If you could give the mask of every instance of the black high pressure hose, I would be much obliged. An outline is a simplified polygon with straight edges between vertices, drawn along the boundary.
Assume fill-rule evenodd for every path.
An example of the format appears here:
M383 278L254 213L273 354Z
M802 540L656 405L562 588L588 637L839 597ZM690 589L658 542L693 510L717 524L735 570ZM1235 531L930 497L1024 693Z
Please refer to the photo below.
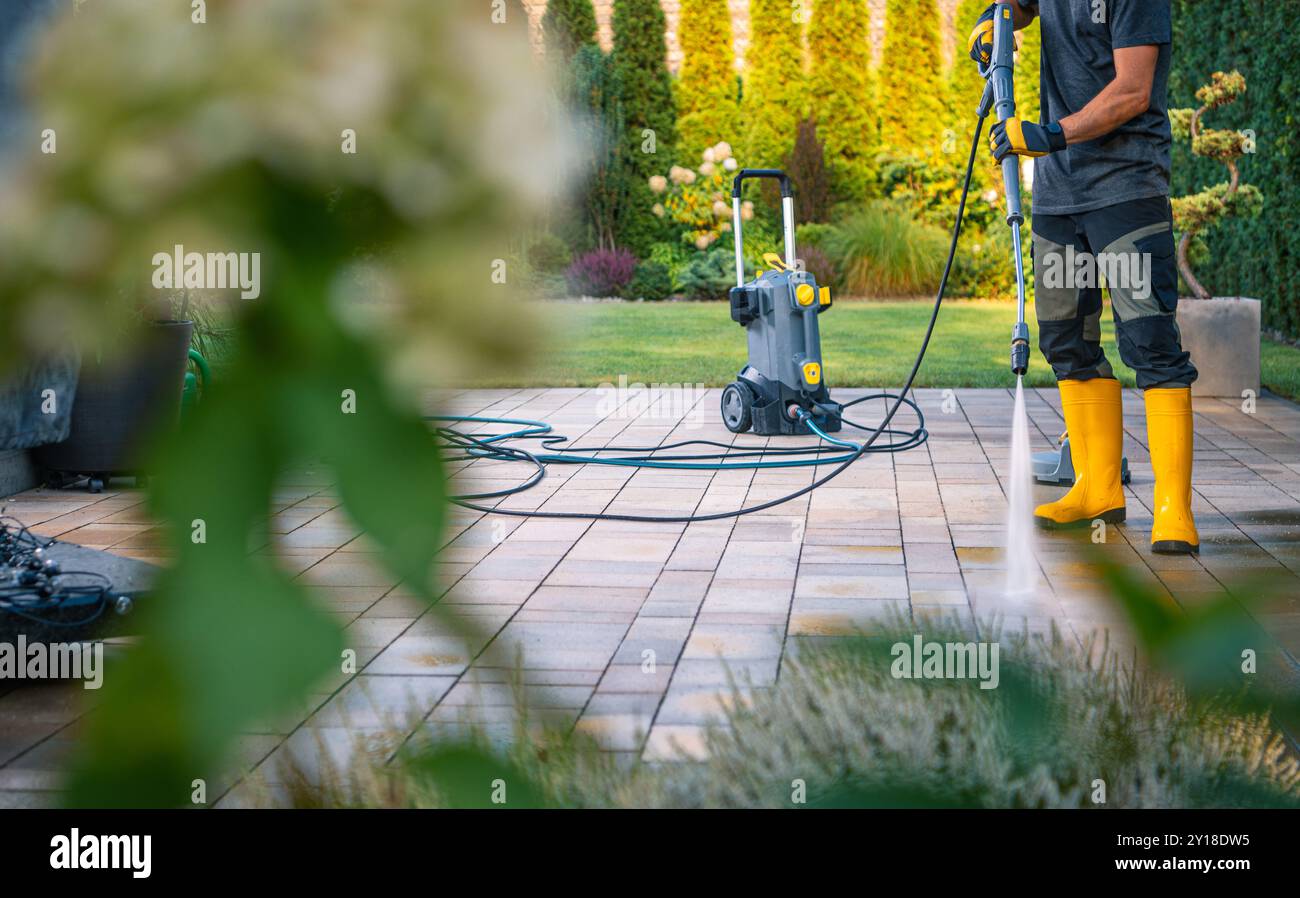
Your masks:
M694 523L729 519L769 509L801 497L828 483L873 449L873 445L884 433L893 433L888 427L903 404L919 409L913 401L907 398L922 364L935 328L955 258L979 145L988 111L980 109L966 168L961 195L946 262L924 337L908 378L885 417L853 454L823 477L785 496L752 506L729 511L694 515L665 516L601 513L531 511L498 508L475 504L466 500L504 497L516 494L541 481L545 471L545 463L535 455L519 448L492 444L449 427L438 427L438 434L451 444L471 452L471 456L532 462L536 470L526 483L496 492L450 498L456 505L479 512L517 517L600 520L659 523ZM803 447L776 454L807 454L808 450L821 451L821 447ZM914 438L914 444L918 445L925 440ZM662 446L647 451L663 450ZM447 420L434 416L431 420ZM913 448L907 445L898 448Z

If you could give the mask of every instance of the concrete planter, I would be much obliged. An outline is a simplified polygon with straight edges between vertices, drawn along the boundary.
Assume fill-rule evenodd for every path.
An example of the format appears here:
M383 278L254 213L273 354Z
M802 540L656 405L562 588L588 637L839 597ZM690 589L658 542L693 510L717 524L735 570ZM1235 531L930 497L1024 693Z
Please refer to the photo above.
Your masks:
M1257 299L1230 297L1200 300L1187 298L1180 299L1177 309L1177 319L1184 349L1190 353L1192 362L1198 370L1199 377L1192 389L1193 396L1241 399L1247 390L1257 397L1260 389L1261 304Z

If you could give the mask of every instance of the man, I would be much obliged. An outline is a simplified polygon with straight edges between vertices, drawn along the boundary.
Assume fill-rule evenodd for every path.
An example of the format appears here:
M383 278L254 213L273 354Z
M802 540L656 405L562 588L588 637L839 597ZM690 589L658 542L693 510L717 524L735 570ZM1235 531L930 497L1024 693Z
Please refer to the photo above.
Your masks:
M1136 372L1137 386L1144 390L1149 448L1155 480L1152 550L1163 554L1197 554L1199 541L1191 511L1192 421L1190 386L1198 375L1182 347L1175 318L1178 290L1169 188L1171 133L1165 101L1171 49L1171 0L997 0L980 19L970 41L971 58L987 63L991 54L994 13L1010 5L1017 30L1040 18L1042 31L1040 124L1011 119L992 128L991 147L999 162L1009 154L1037 158L1033 190L1033 251L1040 348L1057 376L1076 475L1075 484L1063 498L1036 508L1035 522L1047 528L1085 526L1097 519L1114 523L1125 519L1125 499L1120 479L1123 435L1121 389L1100 346L1101 291L1095 279L1071 277L1080 258L1098 260L1107 273L1121 359Z

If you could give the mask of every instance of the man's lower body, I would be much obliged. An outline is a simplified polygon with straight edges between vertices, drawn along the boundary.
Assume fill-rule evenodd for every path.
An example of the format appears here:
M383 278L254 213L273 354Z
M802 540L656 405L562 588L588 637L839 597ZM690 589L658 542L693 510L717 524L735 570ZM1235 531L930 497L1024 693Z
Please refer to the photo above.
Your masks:
M1063 498L1035 509L1036 523L1047 528L1086 526L1097 519L1116 524L1126 517L1121 479L1123 423L1120 386L1101 348L1102 295L1098 270L1106 275L1121 358L1136 374L1137 386L1144 391L1149 449L1155 480L1152 550L1165 554L1192 554L1199 551L1199 540L1191 512L1192 420L1190 389L1198 374L1182 348L1175 315L1179 291L1169 201L1164 197L1127 202L1089 212L1065 216L1033 215L1033 249L1039 344L1058 380L1075 473L1075 484Z

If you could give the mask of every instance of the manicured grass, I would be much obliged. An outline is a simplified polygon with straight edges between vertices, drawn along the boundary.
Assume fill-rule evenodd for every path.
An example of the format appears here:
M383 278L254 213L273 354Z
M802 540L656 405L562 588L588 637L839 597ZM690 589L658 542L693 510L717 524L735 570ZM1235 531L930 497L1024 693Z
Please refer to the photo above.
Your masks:
M543 313L551 324L549 342L538 349L529 366L473 382L475 386L593 386L616 382L624 374L630 383L699 383L719 387L732 381L747 357L745 330L731 320L726 302L622 303L546 302ZM896 386L904 382L917 352L933 304L925 300L885 302L841 302L820 317L826 379L830 386ZM1007 303L946 301L916 385L947 388L1008 386L1013 381L1009 369L1009 346L1015 307ZM1055 383L1049 368L1036 350L1028 378L1035 386ZM1127 383L1132 384L1132 372L1119 366L1110 324L1105 329L1106 350Z
M551 324L549 337L527 366L473 381L472 386L597 386L626 376L629 383L700 383L719 387L731 381L746 359L745 331L730 319L727 303L544 302L543 315ZM898 386L905 380L920 343L932 304L928 299L887 302L841 302L820 318L827 382L832 386ZM952 301L943 304L935 334L915 384L926 387L1004 387L1013 383L1009 368L1009 340L1015 314L1011 303ZM1263 346L1264 383L1272 390L1293 397L1300 396L1300 350L1269 342ZM1133 374L1120 360L1115 344L1113 323L1108 309L1103 316L1103 340L1106 353L1124 385L1133 385ZM1028 377L1030 386L1050 386L1055 382L1050 369L1035 347ZM1031 334L1037 339L1030 306Z
M1293 399L1300 400L1300 350L1295 347L1266 340L1261 347L1262 384L1274 393Z

